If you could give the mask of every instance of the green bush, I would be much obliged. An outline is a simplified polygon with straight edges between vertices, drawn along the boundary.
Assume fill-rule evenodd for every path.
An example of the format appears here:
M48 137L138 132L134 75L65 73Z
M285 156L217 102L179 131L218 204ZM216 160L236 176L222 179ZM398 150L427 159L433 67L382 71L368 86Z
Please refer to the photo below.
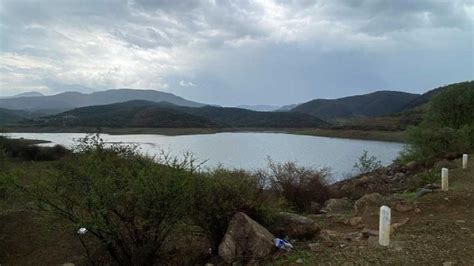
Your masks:
M169 235L173 227L182 220L187 213L190 200L189 196L186 192L189 181L188 172L157 164L153 160L139 155L133 148L125 146L115 146L107 147L96 137L91 137L80 144L77 153L62 159L54 170L47 176L39 176L31 186L21 187L23 191L35 201L40 209L54 216L63 218L67 221L68 228L72 231L84 227L101 242L103 247L116 262L121 265L150 265L162 256L162 244Z
M360 173L367 173L382 167L381 161L376 158L375 156L370 156L369 158L368 151L364 151L363 153L356 163L354 164L353 168Z
M66 155L71 153L70 151L64 147L59 145L56 145L52 147L42 147L33 145L28 141L20 139L10 139L0 135L0 148L10 157L28 161L50 161L57 160Z
M412 127L407 130L407 137L408 145L405 150L401 153L400 162L406 162L414 160L426 161L431 163L448 153L462 154L474 151L474 82L466 82L464 83L456 84L440 92L433 97L428 104L427 111L421 124L416 127Z
M216 169L210 172L201 174L194 177L190 192L193 196L193 203L190 212L190 217L193 223L201 227L206 231L216 249L225 234L227 226L233 215L237 212L243 212L259 222L265 225L271 222L273 214L277 212L283 204L280 200L274 197L264 189L260 178L256 176L240 170L234 170Z
M228 223L236 212L242 211L263 224L268 223L279 207L279 201L265 193L258 177L242 171L217 169L212 171L198 172L193 159L150 158L140 155L133 146L105 145L98 135L88 136L76 145L74 154L64 157L52 166L45 174L39 175L27 186L18 185L21 191L38 205L40 209L55 218L62 218L62 222L54 224L59 225L64 224L66 230L73 232L84 226L101 244L102 250L107 252L116 263L122 265L151 265L157 262L164 263L169 257L169 248L176 239L183 239L175 232L185 233L187 228L202 228L216 248L226 231ZM83 242L87 247L90 243Z

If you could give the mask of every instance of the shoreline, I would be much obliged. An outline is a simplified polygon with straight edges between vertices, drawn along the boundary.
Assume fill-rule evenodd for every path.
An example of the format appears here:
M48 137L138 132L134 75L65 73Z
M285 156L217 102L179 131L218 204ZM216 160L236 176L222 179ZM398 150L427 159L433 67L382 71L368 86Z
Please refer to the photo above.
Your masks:
M69 128L47 127L9 127L3 129L5 133L98 133L105 133L113 135L142 134L156 134L170 136L206 134L241 132L274 133L281 133L301 135L351 139L405 143L405 132L401 131L391 131L369 130L370 131L347 129L334 129L312 128L224 128L127 128L99 128L81 127Z

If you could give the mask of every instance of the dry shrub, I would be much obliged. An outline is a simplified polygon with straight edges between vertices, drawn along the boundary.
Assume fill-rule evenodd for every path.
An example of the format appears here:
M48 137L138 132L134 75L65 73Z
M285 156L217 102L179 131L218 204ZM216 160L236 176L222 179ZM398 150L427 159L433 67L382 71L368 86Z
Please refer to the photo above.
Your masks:
M269 171L267 174L267 184L273 192L284 197L288 203L292 205L297 211L309 211L312 203L316 203L323 204L330 196L327 184L327 179L330 173L328 169L315 169L302 167L293 162L276 163L269 158Z

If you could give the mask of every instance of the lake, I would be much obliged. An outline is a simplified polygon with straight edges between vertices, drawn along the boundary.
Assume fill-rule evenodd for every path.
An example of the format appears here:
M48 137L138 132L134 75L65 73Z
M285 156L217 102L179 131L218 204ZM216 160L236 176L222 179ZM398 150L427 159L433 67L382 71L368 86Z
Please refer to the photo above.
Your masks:
M370 155L376 156L384 165L388 165L395 159L402 148L403 144L390 142L359 140L275 133L235 132L237 133L225 133L190 135L170 136L152 134L118 135L101 134L104 141L126 143L138 145L141 151L150 155L157 155L164 150L179 156L186 152L191 152L201 161L206 160L205 167L214 167L220 165L227 168L241 168L249 170L254 169L266 168L268 157L277 162L294 161L301 165L315 168L330 167L333 175L333 180L338 180L353 173L353 165L366 149ZM14 138L41 139L53 142L44 145L60 144L69 147L74 144L74 140L85 136L85 133L8 133L7 136Z

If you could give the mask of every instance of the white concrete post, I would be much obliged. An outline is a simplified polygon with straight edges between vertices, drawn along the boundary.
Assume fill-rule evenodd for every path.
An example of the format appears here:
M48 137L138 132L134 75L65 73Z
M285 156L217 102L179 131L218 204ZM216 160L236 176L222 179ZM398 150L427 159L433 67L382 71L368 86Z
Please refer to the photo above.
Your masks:
M379 224L379 244L383 246L389 246L390 240L390 234L391 226L390 228L391 218L391 210L390 208L386 206L382 206L380 209Z
M441 184L442 191L448 191L449 187L449 180L448 182L449 175L448 171L450 171L446 168L442 168L442 172L441 177L442 177Z
M468 154L463 154L462 163L462 167L463 169L467 169L468 159Z

